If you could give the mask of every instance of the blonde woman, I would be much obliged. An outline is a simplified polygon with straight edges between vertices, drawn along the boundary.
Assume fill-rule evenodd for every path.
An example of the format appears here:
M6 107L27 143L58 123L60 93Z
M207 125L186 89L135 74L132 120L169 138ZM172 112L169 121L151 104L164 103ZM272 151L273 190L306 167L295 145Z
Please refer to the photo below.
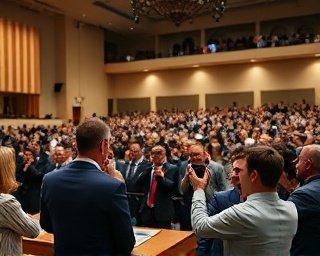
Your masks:
M10 194L17 189L17 183L15 177L15 154L13 149L6 147L0 146L0 256L17 256L22 254L22 236L33 238L37 237L40 232L40 226L22 210L20 203Z

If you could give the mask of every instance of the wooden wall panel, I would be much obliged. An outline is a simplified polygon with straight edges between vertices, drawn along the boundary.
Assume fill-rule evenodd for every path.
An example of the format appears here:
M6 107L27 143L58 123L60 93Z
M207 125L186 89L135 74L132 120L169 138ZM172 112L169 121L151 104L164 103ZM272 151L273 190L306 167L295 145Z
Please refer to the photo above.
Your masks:
M308 89L288 90L279 90L265 91L261 91L261 102L262 104L269 103L277 103L281 101L283 101L291 105L294 103L301 103L303 99L308 103L313 105L314 103L315 105L315 88L312 88Z
M145 113L150 112L150 99L149 97L147 98L133 98L117 99L118 113L126 113L130 112L139 111L142 113Z
M165 109L169 111L176 110L176 111L197 110L199 105L199 95L187 95L185 96L174 96L156 97L156 109L159 110L163 110Z
M5 92L36 94L40 94L40 54L39 33L38 29L31 26L6 19L0 17L0 91Z
M252 106L254 105L254 92L239 92L237 93L224 93L210 94L206 94L206 108L220 107L221 108L228 107L232 107L234 102L235 102L237 107L241 107L249 105Z

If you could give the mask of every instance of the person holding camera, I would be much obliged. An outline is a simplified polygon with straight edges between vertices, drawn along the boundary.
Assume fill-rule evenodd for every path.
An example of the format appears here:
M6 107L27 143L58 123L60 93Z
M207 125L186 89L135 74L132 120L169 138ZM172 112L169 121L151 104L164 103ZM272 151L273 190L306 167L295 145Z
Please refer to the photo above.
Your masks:
M192 202L192 226L196 235L201 237L222 239L224 243L224 255L278 255L285 256L289 255L292 240L297 230L298 224L298 214L297 209L294 203L280 199L277 193L277 185L283 171L284 163L283 157L272 147L263 145L258 145L245 148L234 169L239 176L242 195L246 195L246 201L232 206L213 216L208 216L208 211L206 202L205 189L209 180L210 174L206 171L203 178L199 178L193 170L189 170L189 178L193 185L194 192Z
M193 190L191 182L189 178L189 174L190 170L194 171L200 176L198 177L202 177L207 169L210 177L209 178L208 183L205 189L206 198L209 202L213 197L214 191L222 191L226 190L226 179L224 169L222 165L211 160L209 156L205 151L204 147L200 144L196 144L189 146L188 153L189 151L189 160L182 163L179 172L181 179L179 186L180 192L183 196L184 200L183 213L184 217L180 224L182 230L192 230L191 223L191 203L193 194Z
M207 203L209 217L219 213L228 208L245 200L245 195L241 193L241 188L239 180L239 172L238 174L239 167L239 163L242 158L242 153L245 147L239 147L232 152L231 161L232 162L229 171L229 178L233 187L231 189L224 191L215 192L212 200ZM199 238L197 245L197 256L209 256L207 255L223 256L223 240L219 239Z

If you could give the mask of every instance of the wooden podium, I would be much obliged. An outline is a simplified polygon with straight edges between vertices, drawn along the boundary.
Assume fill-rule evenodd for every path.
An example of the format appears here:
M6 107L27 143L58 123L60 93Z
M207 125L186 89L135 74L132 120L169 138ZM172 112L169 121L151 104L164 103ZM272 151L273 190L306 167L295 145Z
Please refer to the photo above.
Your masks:
M175 230L161 229L161 231L157 234L145 242L134 248L131 255L134 256L144 255L153 256L174 256L178 255L189 256L194 256L196 255L195 251L197 242L195 235L190 231L179 231ZM47 256L53 256L53 235L48 233L42 230L40 234L36 239L23 238L23 254L29 254Z

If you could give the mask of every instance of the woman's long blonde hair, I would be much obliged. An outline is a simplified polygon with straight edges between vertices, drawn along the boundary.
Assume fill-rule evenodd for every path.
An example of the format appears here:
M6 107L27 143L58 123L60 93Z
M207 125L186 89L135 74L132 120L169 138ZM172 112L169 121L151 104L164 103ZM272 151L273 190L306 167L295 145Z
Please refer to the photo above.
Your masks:
M14 149L8 147L0 146L0 192L3 193L10 193L16 190L18 186L15 175L16 170L15 161L15 154Z

